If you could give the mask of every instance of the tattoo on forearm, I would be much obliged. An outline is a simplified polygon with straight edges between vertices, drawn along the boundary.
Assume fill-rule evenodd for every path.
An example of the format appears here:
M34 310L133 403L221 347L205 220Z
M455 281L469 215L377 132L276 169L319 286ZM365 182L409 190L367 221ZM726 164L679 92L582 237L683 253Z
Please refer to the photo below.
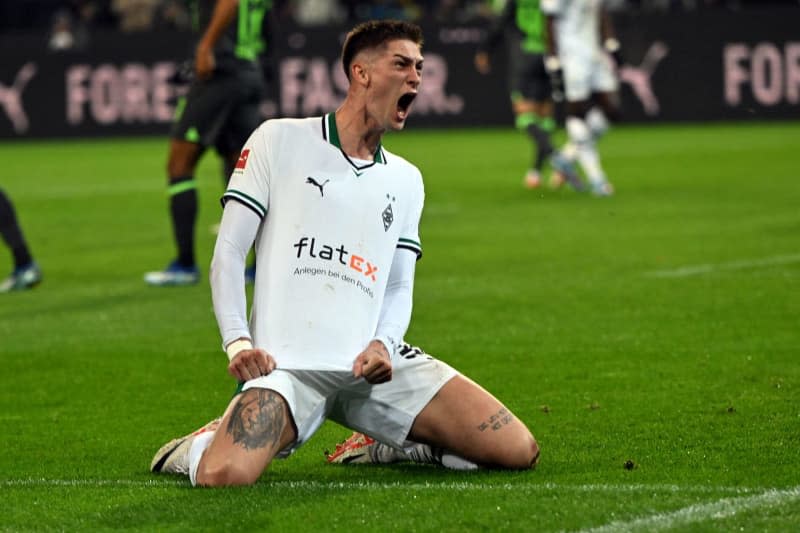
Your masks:
M485 421L478 425L479 431L485 431L489 429L496 431L509 424L514 420L514 415L505 407L499 410L496 414L492 415Z
M276 392L265 389L250 389L242 395L232 412L227 429L227 433L232 436L234 443L240 444L247 450L266 447L268 445L277 445L286 422L282 399Z

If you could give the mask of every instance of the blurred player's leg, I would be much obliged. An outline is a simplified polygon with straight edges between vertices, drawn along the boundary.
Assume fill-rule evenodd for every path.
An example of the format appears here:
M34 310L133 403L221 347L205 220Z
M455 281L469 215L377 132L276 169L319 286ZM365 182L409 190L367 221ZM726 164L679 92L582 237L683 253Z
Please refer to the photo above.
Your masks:
M31 288L41 282L42 276L40 269L33 259L17 219L13 205L2 189L0 191L0 234L11 250L14 261L14 268L11 275L0 283L0 293Z
M601 165L594 138L585 120L577 116L569 116L566 122L567 132L571 142L575 145L578 159L591 185L592 193L601 196L608 196L614 192L607 180Z
M550 160L553 171L549 184L550 188L556 189L562 186L565 182L570 184L576 191L580 192L585 190L584 185L575 167L575 161L577 157L577 151L573 143L567 142L560 150L553 153Z
M240 77L219 74L203 81L193 82L177 114L170 133L171 138L167 171L169 180L170 212L178 256L164 271L146 273L145 279L150 285L163 286L187 285L199 282L199 273L195 260L194 241L198 204L197 188L194 179L196 166L206 147L218 146L229 126L231 114L237 109L247 89L247 83ZM222 154L237 153L244 141L235 146L228 145Z
M544 163L554 150L550 139L555 126L554 120L547 113L543 106L526 100L515 102L516 121L515 122L517 129L525 132L533 142L534 148L534 154L531 166L526 174L524 183L527 188L537 188L541 183L541 174Z
M172 140L170 150L170 156L168 164L170 209L178 254L177 260L180 265L187 268L195 268L194 243L194 231L197 215L197 187L193 174L202 151L202 146L191 142L179 140Z
M11 250L16 268L30 264L33 260L19 224L13 205L3 190L0 190L0 233Z
M607 179L601 164L595 141L608 129L606 115L598 109L592 109L592 103L596 97L605 96L599 99L604 111L612 109L610 96L616 88L616 81L607 62L598 61L593 54L568 56L563 58L565 93L567 104L567 115L566 126L569 144L561 153L568 159L577 158L589 182L593 195L606 196L613 194L613 188Z
M194 252L194 229L197 218L197 184L194 179L194 170L203 151L202 146L193 142L173 139L170 145L169 160L167 164L169 204L170 216L175 243L178 249L178 257L164 270L146 273L144 279L148 284L160 286L169 285L189 285L199 282L200 274L195 263Z
M523 183L527 188L535 188L541 186L541 175L544 164L553 152L551 136L555 128L553 117L553 105L551 99L551 87L544 66L542 54L528 50L515 50L511 58L511 99L516 128L526 134L532 142L534 150L531 165L527 171Z
M193 174L203 150L201 145L186 140L173 139L170 144L168 168L169 183L168 187L170 214L177 251L177 258L163 271L148 272L145 276L145 281L149 284L158 286L171 285L187 285L199 282L199 271L196 266L194 251L194 234L198 205L196 186Z
M590 130L593 138L596 141L600 139L609 129L609 123L603 111L599 107L595 106L586 113L586 123Z

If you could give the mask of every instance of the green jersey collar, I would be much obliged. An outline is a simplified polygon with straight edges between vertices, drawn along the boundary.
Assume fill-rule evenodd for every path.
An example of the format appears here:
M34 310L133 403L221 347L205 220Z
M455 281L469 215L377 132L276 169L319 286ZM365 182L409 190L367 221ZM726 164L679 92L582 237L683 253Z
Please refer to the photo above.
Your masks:
M386 158L381 144L379 143L373 155L373 162L369 164L361 166L356 165L346 153L342 149L335 119L335 113L328 113L322 117L322 130L323 138L328 142L339 149L347 160L355 169L359 170L370 167L376 163L386 164Z

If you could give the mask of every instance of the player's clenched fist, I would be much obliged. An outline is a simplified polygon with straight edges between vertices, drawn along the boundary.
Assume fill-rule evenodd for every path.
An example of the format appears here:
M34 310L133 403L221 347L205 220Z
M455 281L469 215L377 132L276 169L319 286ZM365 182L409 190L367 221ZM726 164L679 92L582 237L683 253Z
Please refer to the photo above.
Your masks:
M255 348L243 349L236 354L230 362L228 369L229 374L235 378L240 382L244 382L270 373L275 369L276 365L275 359L263 349Z
M392 366L390 356L386 347L381 341L372 340L365 350L358 355L354 362L353 369L353 373L355 377L363 377L368 383L377 384L387 382L391 380L392 376Z

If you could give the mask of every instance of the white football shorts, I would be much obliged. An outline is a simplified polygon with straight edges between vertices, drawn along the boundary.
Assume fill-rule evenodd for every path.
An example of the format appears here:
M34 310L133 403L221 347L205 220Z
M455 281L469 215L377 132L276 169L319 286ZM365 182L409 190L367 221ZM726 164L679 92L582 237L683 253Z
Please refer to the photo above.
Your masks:
M613 61L610 56L601 50L598 50L590 56L574 54L562 56L565 91L566 100L570 102L582 101L589 99L592 93L601 93L614 92L618 90L618 81L614 71Z
M401 449L409 445L406 439L417 416L446 382L458 375L457 371L445 363L434 358L418 348L403 343L393 361L392 379L388 382L375 385L367 383L363 378L355 378L350 371L325 371L290 369L276 369L268 375L248 381L242 386L242 391L254 388L262 388L276 391L286 400L297 429L297 441L279 453L277 457L286 457L311 438L327 418L353 430L366 434L384 443Z

